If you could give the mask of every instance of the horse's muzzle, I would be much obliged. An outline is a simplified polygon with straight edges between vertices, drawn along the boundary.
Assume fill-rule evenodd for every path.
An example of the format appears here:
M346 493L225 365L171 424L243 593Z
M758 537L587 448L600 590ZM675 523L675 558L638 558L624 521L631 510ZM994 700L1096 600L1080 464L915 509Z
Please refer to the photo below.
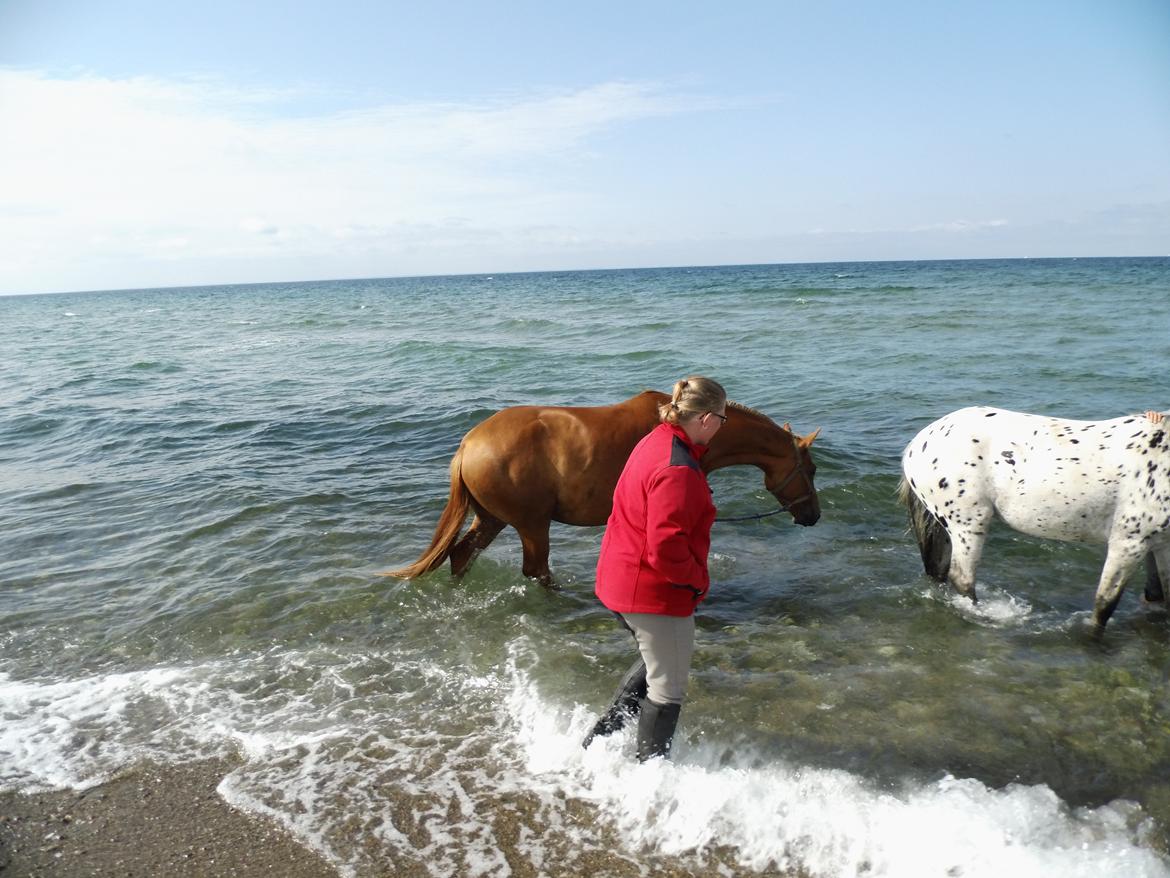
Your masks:
M804 498L787 507L795 523L805 527L814 525L819 521L821 514L818 498L814 496Z
M821 514L819 500L814 491L804 495L795 500L790 501L780 496L777 492L773 492L782 509L790 514L796 524L803 526L811 526L817 523Z
M793 510L793 518L795 523L802 526L810 526L815 525L819 520L821 514L819 508L810 510L797 512L796 510Z

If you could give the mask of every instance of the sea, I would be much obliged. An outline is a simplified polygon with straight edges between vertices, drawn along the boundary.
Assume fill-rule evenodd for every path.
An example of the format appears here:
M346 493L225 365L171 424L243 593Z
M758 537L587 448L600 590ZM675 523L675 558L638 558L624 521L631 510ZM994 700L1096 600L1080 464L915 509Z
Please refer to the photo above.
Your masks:
M0 297L0 791L85 790L143 763L224 759L219 794L231 805L276 821L352 878L405 873L441 876L992 876L1170 876L1170 617L1142 603L1138 573L1102 637L1088 622L1104 547L1047 542L995 527L979 568L977 605L926 578L897 493L900 451L921 427L953 409L978 404L1090 421L1170 406L1170 257L763 265L396 278ZM803 433L822 428L813 448L823 518L805 529L785 515L713 526L712 593L697 615L697 651L672 761L636 762L630 729L583 750L580 743L633 657L632 642L592 594L602 527L553 526L551 560L559 591L525 580L518 537L506 529L460 581L445 568L409 582L378 575L416 560L428 543L448 494L448 463L463 434L499 408L518 404L607 405L692 374L714 376L737 401ZM774 510L758 469L738 467L710 477L721 518Z

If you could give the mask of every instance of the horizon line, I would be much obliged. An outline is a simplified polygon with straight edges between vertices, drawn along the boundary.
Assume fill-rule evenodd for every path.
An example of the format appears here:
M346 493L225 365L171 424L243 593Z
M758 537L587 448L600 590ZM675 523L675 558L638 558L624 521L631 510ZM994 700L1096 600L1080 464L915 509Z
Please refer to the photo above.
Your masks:
M1170 255L1133 255L974 257L917 259L813 260L790 262L717 263L693 265L622 266L576 269L540 269L513 271L482 271L447 273L305 278L285 280L203 283L160 286L126 287L0 293L0 299L33 296L85 295L108 293L207 289L325 283L378 281L535 275L540 274L575 274L638 271L693 270L822 265L869 265L907 263L1063 261L1118 259L1136 260L1153 259L1170 259Z

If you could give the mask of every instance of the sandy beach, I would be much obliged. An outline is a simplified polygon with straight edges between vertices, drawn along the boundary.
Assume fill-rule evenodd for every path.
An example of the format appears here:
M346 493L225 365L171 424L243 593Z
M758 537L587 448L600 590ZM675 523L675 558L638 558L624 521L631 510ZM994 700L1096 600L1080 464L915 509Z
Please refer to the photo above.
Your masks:
M336 878L338 872L313 851L299 844L286 831L268 820L232 808L216 792L217 784L233 765L218 759L180 765L150 765L137 767L107 783L81 792L70 790L34 794L0 793L0 878L267 878ZM587 874L616 878L688 878L696 873L663 857L632 858L618 854L589 854L570 864L552 862L536 865L522 853L518 827L533 815L519 804L519 820L502 819L495 828L510 871L519 878ZM432 874L424 862L385 851L377 873L398 878L427 878ZM803 878L803 873L769 869L758 871L743 869L714 851L711 869L732 878Z
M28 795L12 793L0 795L0 874L6 878L106 876L184 876L249 878L276 875L291 878L334 878L338 872L272 822L231 808L215 791L219 781L231 768L230 764L215 760L175 766L138 767L105 784L80 792L69 790Z

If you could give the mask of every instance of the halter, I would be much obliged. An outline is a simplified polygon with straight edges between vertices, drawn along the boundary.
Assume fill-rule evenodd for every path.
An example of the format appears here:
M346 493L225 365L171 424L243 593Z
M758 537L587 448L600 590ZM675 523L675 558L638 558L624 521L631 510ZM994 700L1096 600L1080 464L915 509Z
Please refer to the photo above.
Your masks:
M716 522L737 522L755 520L790 511L792 507L812 498L815 494L815 490L812 480L804 469L801 458L799 445L794 434L792 438L794 450L794 464L792 469L775 490L770 491L780 504L780 508L766 513L746 516L727 518L715 518ZM804 478L808 491L797 499L790 501L786 501L780 497L780 492L799 475Z
M794 434L792 440L794 451L794 465L791 471L772 493L780 504L782 510L787 511L792 507L812 498L815 494L815 489L811 478L805 470L802 463L799 444ZM804 478L807 489L806 493L794 500L785 502L779 495L782 490L799 475Z

